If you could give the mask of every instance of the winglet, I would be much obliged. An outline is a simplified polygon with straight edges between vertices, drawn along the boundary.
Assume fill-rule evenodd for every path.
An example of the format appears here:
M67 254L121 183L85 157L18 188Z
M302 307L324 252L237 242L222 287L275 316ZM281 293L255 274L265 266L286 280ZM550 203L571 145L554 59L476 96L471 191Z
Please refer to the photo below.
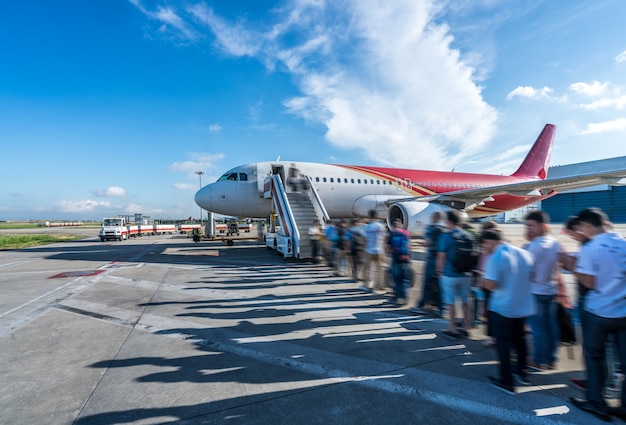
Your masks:
M544 128L524 160L513 176L518 177L546 179L552 146L556 130L556 126L552 124L546 124Z

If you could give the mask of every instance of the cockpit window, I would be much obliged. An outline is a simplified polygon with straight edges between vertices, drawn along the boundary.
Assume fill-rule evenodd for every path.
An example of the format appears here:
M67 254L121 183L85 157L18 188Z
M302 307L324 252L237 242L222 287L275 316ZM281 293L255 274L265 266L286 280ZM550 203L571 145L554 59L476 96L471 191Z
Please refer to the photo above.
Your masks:
M239 180L242 181L247 181L248 179L248 177L246 173L239 173Z
M218 182L220 182L226 180L237 181L237 173L226 173L226 174L219 178ZM244 180L248 180L248 176L247 175L243 173L238 173L245 177L241 179Z

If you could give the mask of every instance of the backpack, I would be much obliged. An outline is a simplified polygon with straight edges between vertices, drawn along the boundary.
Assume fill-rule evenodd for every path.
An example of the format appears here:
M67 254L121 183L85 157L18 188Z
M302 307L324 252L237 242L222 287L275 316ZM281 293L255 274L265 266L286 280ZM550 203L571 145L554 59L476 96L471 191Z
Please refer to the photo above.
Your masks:
M389 245L391 248L392 253L392 257L396 260L402 262L408 262L410 258L409 242L407 237L404 233L397 231L392 231L389 236Z
M452 269L457 273L465 273L473 271L477 266L479 254L475 248L475 241L471 234L463 230L460 230L449 233L455 239L455 251L451 261Z
M334 246L336 249L343 250L346 243L346 229L342 227L340 227L336 229L337 235L336 239L334 241Z
M364 238L362 233L358 229L352 228L350 231L350 250L352 255L356 255L363 249L364 243Z

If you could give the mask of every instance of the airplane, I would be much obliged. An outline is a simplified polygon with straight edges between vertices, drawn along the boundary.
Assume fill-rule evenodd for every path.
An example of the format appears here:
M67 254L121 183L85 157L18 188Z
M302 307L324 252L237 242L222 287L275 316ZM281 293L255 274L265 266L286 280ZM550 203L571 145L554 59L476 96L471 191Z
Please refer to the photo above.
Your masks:
M223 214L259 218L269 217L272 207L271 199L263 198L265 177L278 174L285 183L286 171L290 175L295 169L300 175L309 176L331 219L366 217L371 209L377 210L377 217L385 218L389 227L396 218L402 220L402 227L413 235L420 235L429 222L431 214L436 211L459 210L467 217L486 217L522 207L548 198L564 191L601 184L622 184L626 174L625 170L551 179L547 179L549 160L557 126L547 123L518 169L511 175L499 175L391 168L371 166L341 165L291 161L268 161L245 164L229 170L214 183L206 185L195 194L195 204L206 210Z

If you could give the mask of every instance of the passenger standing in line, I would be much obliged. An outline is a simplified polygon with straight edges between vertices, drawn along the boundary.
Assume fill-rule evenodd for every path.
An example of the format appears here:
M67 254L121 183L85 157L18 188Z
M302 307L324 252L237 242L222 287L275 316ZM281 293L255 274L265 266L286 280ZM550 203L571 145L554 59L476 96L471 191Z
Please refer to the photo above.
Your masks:
M320 249L320 240L322 236L322 231L320 227L320 222L316 219L313 224L308 230L308 235L310 239L311 243L312 257L312 262L316 264L319 263Z
M393 227L389 234L387 241L388 250L391 257L391 270L394 283L394 295L392 299L392 303L398 303L406 302L407 298L406 294L406 290L410 282L410 275L411 271L410 234L406 230L402 229L402 221L396 218L393 222Z
M579 230L580 222L577 216L570 216L564 223L564 232L573 239L579 243L581 248L591 240L586 235ZM589 289L581 283L577 277L578 299L576 307L576 311L581 327L585 328L585 299ZM571 272L575 272L578 254L570 254L564 253L561 257L561 262L564 269ZM571 378L572 385L580 389L586 391L587 387L587 380L579 378ZM607 374L607 382L612 380L613 377ZM606 345L614 344L614 341L608 341Z
M536 314L529 320L532 333L532 361L528 361L528 366L536 370L554 369L556 365L559 340L559 331L557 315L557 304L556 297L558 292L557 283L554 278L557 274L559 263L559 255L563 250L561 245L549 232L549 217L544 211L536 210L525 215L525 236L529 242L523 247L534 256L535 260L531 277L531 285L536 304Z
M578 229L591 240L582 247L574 273L583 285L590 289L585 298L585 317L583 325L583 347L588 379L587 384L587 400L572 398L572 402L578 407L605 421L610 421L612 414L626 421L626 381L622 381L621 396L621 407L609 408L602 395L602 387L606 379L605 364L605 345L610 333L615 333L617 350L621 364L626 364L626 240L616 233L607 231L605 225L607 218L604 212L597 208L588 208L578 213Z
M486 331L487 339L481 342L483 346L490 347L495 346L495 337L492 325L489 320L488 307L491 291L482 284L484 282L480 278L484 273L487 262L491 254L483 249L478 260L477 271L479 275L479 281L477 286L477 290L482 292L483 306L483 318L486 322L485 331ZM498 230L498 224L494 221L482 222L481 229L481 235L487 230Z
M360 276L361 268L364 243L364 235L360 225L360 221L357 219L352 219L349 231L350 249L350 262L353 281L358 282L362 280Z
M345 219L341 219L339 223L336 228L336 238L333 245L333 255L335 266L335 275L339 276L343 276L347 268L346 249L348 245L348 233L347 224Z
M333 248L333 244L337 237L336 227L330 220L326 221L326 226L324 232L325 241L324 246L324 256L326 261L326 265L330 267L334 267Z
M527 351L525 335L525 319L535 314L535 305L531 289L530 276L533 263L533 256L529 252L504 242L501 233L497 230L490 229L483 232L481 236L481 244L483 248L489 255L482 280L482 285L491 291L488 307L489 317L495 336L495 342L499 360L499 377L487 377L494 386L510 394L515 394L515 381L520 384L529 385L525 375ZM511 347L516 351L517 359L515 379L511 367Z
M457 246L457 242L456 238L461 237L460 233L466 232L460 228L462 220L457 210L449 210L446 214L446 226L448 231L441 234L439 238L437 249L436 268L437 273L440 278L440 285L442 292L443 301L447 308L449 313L449 318L448 329L444 330L443 334L451 339L457 340L461 335L465 337L469 336L469 330L471 323L471 318L469 304L469 295L472 278L469 274L455 271L453 264L456 254ZM463 326L457 330L456 317L456 302L457 298L461 300L463 315ZM471 234L466 237L472 238Z
M368 212L369 217L369 221L364 230L366 241L365 251L366 255L366 260L364 270L364 279L367 285L360 285L359 289L368 292L375 290L382 290L383 280L384 241L387 233L385 227L376 217L376 210L373 209Z
M422 245L427 248L427 258L424 264L423 283L421 294L421 298L417 306L411 309L412 312L419 314L426 314L424 308L431 298L436 289L436 299L434 300L438 313L439 317L443 317L443 307L441 299L441 293L438 288L433 289L434 285L440 285L436 276L437 241L440 235L444 230L443 226L440 223L443 218L443 214L437 211L431 214L431 222L425 231L424 238Z

